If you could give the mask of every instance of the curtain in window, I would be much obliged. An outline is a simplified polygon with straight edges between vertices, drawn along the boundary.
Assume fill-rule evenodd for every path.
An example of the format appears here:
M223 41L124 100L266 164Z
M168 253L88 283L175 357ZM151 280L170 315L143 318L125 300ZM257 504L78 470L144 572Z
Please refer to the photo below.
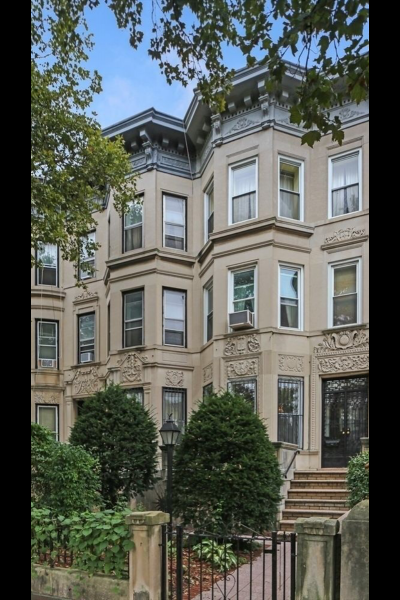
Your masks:
M333 207L333 216L337 216L354 212L359 210L359 154L354 155L339 159L333 161L332 173Z
M284 327L299 329L299 271L294 269L281 268L281 326Z
M281 162L280 179L280 216L297 220L300 220L301 216L300 211L300 170L299 166Z
M345 267L336 268L334 274L334 326L339 326L343 325L354 324L358 322L358 307L357 284L357 265L350 265Z
M233 169L233 195L232 217L233 223L236 223L252 219L256 217L256 165L255 163L247 165Z
M171 417L182 431L183 432L186 425L186 391L180 390L174 390L164 390L163 405L163 419L165 423Z

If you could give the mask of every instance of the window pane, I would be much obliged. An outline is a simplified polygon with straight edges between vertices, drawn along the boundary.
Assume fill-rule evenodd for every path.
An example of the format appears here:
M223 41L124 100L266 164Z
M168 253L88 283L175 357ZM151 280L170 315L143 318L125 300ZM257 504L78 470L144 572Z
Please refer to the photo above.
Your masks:
M137 402L143 406L144 404L144 392L143 388L134 388L126 391L127 396L130 398L134 398Z
M358 321L358 312L357 305L358 303L357 294L352 295L340 297L334 299L334 326L339 326L343 325L356 324Z
M165 319L165 325L166 329L176 331L184 331L184 326L185 322L182 320Z
M181 320L185 321L185 305L186 295L181 292L178 292L167 290L164 291L165 303L165 319Z
M128 347L140 346L143 345L143 330L144 329L141 328L137 329L127 330L125 333L125 346Z
M246 271L247 272L234 273L234 300L242 300L242 299L254 297L254 292L255 274L254 270Z
M45 338L52 338L54 341L55 344L56 336L56 323L43 322L39 322L39 336Z
M282 268L281 271L281 297L287 298L298 299L299 279L299 274L298 270Z
M341 188L347 186L359 183L359 154L357 154L333 160L333 189Z
M57 432L57 407L48 407L38 406L38 423L42 426L48 429L53 432L56 437L58 437Z
M359 210L359 185L348 187L334 191L333 192L333 216L338 216L355 212Z
M57 286L57 269L52 267L38 267L38 278L37 276L38 285L44 285Z
M203 398L205 398L213 394L213 384L211 383L209 384L203 388Z
M176 224L184 226L185 224L185 199L175 198L166 196L165 201L165 210L166 212L165 217L165 221L168 223Z
M175 346L184 346L185 344L184 332L172 331L170 331L166 329L165 332L165 344Z
M280 174L280 185L281 189L291 192L295 192L300 193L300 166L294 165L281 161Z
M256 163L252 163L244 166L234 168L232 171L233 175L232 174L233 191L232 196L234 197L255 192L256 188Z
M128 214L125 215L125 227L129 227L134 225L141 224L143 219L143 207L141 204L133 203L130 206Z
M208 195L208 216L212 215L214 212L214 189L213 187L209 190Z
M249 220L256 218L256 193L252 193L239 197L233 198L232 217L233 223L237 223Z
M184 236L184 227L179 225L175 225L167 224L166 227L166 237L171 238L183 238Z
M281 190L280 193L280 216L296 220L301 220L300 205L300 196L299 194Z
M56 245L49 244L45 244L40 246L37 253L37 258L40 263L44 266L51 267L57 267L57 259L58 253Z
M47 359L56 360L57 356L57 348L54 346L40 346L39 349L39 358L42 359Z
M80 340L81 344L86 341L94 339L95 335L95 315L87 315L79 317L79 332Z
M289 378L287 379L279 379L278 386L278 439L282 442L294 444L302 447L303 429L303 393L304 383L302 379Z
M285 327L299 329L299 309L297 300L293 300L281 299L281 327Z
M357 265L348 266L339 268L335 268L334 281L334 296L339 296L353 293L357 292Z
M129 293L124 296L125 300L125 321L130 321L138 319L142 319L143 315L143 293L144 292L140 291Z
M139 249L143 247L143 230L141 226L140 226L125 230L125 253L133 250Z
M95 236L96 236L95 232L90 232L84 239L85 246L82 249L81 261L82 260L84 260L88 258L94 258L94 250L90 251L86 248L86 242L95 243Z
M177 390L164 390L163 395L163 421L166 422L171 417L182 431L183 433L186 423L186 392Z
M250 403L256 413L257 407L257 380L247 380L243 381L228 382L228 391L236 395L240 395L244 397L244 399Z

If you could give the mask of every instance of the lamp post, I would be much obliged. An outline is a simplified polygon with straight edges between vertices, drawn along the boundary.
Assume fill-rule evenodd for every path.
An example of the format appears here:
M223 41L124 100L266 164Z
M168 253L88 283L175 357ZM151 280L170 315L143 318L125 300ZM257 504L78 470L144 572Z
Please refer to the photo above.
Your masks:
M175 446L179 443L181 436L181 431L176 424L170 415L168 419L164 424L160 430L160 434L162 439L163 444L162 448L167 450L167 511L170 516L170 521L172 524L172 490L173 468L173 458Z

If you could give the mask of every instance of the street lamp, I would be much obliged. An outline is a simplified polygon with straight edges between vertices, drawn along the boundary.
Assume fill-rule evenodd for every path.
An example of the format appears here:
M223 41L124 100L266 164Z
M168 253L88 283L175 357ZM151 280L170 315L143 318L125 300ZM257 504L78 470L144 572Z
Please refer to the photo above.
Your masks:
M179 443L181 436L181 431L172 418L172 413L159 431L162 439L163 444L162 449L167 449L167 511L170 515L171 524L172 522L172 490L173 468L173 457L175 446Z

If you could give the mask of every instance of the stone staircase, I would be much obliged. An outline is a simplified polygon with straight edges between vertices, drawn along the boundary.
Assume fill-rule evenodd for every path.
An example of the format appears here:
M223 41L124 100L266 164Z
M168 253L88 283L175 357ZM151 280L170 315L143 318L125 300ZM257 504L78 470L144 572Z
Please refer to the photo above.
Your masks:
M281 531L293 532L296 520L302 518L320 517L325 518L338 519L348 511L348 500L349 494L346 483L347 471L343 469L324 469L316 471L295 471L294 478L291 483L284 509L280 526Z

